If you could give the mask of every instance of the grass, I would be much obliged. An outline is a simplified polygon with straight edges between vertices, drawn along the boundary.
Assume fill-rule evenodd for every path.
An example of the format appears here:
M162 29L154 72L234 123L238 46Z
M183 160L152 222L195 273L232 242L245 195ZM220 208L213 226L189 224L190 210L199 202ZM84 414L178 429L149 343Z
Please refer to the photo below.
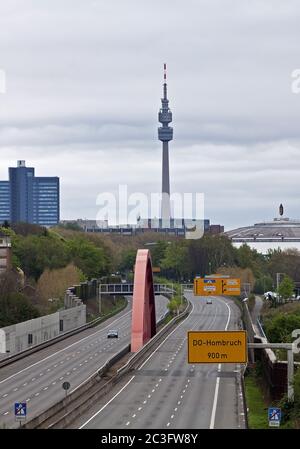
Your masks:
M250 429L264 429L269 428L267 410L268 406L265 402L263 398L263 394L260 387L257 384L255 376L250 374L245 377L245 389L246 399L248 411L248 424Z
M270 428L268 422L268 408L273 406L280 407L280 404L276 403L271 404L266 401L263 396L263 391L258 383L258 379L252 372L245 377L245 390L246 400L248 412L248 425L249 429L268 429L272 430L276 428ZM296 424L293 419L287 419L286 422L282 421L280 425L280 429L286 429L297 428ZM284 412L282 409L282 413Z

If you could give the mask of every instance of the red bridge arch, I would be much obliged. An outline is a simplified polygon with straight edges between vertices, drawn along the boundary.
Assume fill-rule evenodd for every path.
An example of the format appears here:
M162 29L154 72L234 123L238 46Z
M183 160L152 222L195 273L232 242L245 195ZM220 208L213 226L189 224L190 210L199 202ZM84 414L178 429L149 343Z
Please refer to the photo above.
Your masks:
M131 352L136 352L144 346L156 333L155 299L154 292L152 268L152 264L149 250L142 249L137 251L135 266L133 295L132 314Z

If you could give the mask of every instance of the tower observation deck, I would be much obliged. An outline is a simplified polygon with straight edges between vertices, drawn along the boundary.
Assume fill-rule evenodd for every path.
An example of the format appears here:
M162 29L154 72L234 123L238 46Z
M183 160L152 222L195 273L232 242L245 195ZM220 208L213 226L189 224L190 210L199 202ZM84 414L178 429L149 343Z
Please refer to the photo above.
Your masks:
M172 122L172 113L169 107L169 101L167 97L166 67L166 64L164 64L164 73L163 96L161 100L162 105L158 114L158 121L163 125L158 128L158 137L161 142L162 140L162 148L163 152L162 157L162 196L161 213L161 217L164 223L169 222L171 217L170 196L169 162L169 146L168 142L173 139L173 128L168 125Z

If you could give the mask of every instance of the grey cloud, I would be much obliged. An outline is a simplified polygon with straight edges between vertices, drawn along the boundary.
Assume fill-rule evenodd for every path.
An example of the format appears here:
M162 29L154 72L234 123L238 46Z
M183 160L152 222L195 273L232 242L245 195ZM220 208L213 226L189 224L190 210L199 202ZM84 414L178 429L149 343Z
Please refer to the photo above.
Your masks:
M273 217L278 202L286 202L290 215L298 215L296 180L298 176L300 131L299 125L300 95L291 94L291 72L299 67L300 11L298 0L289 1L191 0L184 2L180 0L155 1L125 0L106 1L52 0L11 0L0 5L0 67L7 72L7 93L0 96L0 178L6 179L8 165L15 165L16 159L26 159L42 175L60 175L62 184L62 217L95 216L95 192L116 189L118 182L127 183L132 190L159 191L161 179L161 154L157 134L157 117L162 87L161 70L163 62L168 62L168 82L170 105L173 112L174 140L171 144L170 158L172 190L205 191L207 213L212 219L233 226L247 223L264 216Z

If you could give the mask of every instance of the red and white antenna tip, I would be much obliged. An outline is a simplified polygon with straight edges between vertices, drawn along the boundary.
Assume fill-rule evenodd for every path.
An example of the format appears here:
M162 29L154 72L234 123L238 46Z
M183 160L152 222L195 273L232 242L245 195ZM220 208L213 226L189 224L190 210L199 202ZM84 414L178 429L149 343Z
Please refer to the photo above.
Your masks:
M166 72L167 68L166 63L164 63L164 80L166 80Z

